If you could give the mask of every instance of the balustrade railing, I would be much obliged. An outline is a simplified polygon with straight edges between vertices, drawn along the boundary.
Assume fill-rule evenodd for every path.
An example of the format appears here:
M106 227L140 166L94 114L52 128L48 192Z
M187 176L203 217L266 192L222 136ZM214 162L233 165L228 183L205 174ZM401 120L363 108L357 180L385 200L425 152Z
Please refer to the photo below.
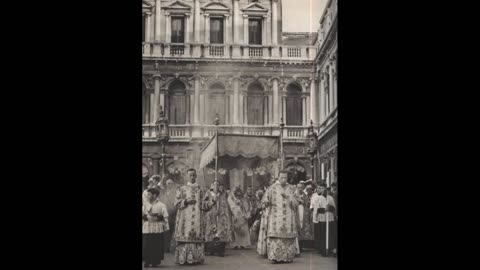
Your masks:
M170 140L183 140L195 137L198 138L209 138L214 136L217 127L213 125L194 126L188 124L184 125L170 125L169 130ZM218 132L225 134L237 134L263 136L276 136L280 135L280 128L273 126L248 126L250 125L238 126L222 125L218 127ZM284 139L300 139L305 138L307 131L307 127L299 126L288 126L284 128ZM144 124L142 127L142 138L145 140L156 140L156 130L154 124ZM200 130L198 133L193 132L194 127Z
M232 55L231 50L233 45L219 44L210 44L206 46L199 44L160 43L142 42L142 55L145 57L165 57L169 58L173 57L190 58L210 58L233 59L239 58L262 59L280 59L303 60L313 60L316 53L317 47L315 46L305 46L279 45L266 46L260 45L244 45L240 55ZM196 55L191 53L192 49L201 53Z
M185 45L181 44L183 45L171 45L170 51L170 55L173 56L183 56L185 51Z

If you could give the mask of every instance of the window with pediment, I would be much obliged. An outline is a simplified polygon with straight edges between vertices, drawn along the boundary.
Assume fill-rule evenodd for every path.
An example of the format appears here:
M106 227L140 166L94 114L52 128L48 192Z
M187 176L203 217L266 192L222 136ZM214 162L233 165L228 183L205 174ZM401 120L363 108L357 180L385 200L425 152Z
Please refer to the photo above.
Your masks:
M223 35L224 31L224 21L223 17L211 17L210 20L210 43L213 44L222 44L224 43L224 39Z
M185 33L185 21L183 16L172 16L171 21L171 43L184 43Z
M260 19L255 18L253 19L249 19L249 44L256 45L261 45L262 43L262 20Z

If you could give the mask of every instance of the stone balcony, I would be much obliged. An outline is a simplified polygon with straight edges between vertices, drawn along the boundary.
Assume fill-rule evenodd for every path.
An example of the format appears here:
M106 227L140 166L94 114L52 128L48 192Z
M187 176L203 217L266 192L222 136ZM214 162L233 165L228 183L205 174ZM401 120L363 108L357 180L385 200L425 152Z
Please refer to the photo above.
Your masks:
M188 142L193 139L208 139L214 136L216 127L213 125L199 125L187 124L185 125L169 125L170 141L179 142ZM218 126L218 133L253 135L260 135L280 136L280 128L277 126L265 126L243 125L222 125ZM304 142L307 132L308 126L285 126L283 133L284 142ZM152 142L156 141L155 124L144 124L142 127L142 138L144 142Z
M308 61L315 59L317 51L317 46L268 45L220 44L180 43L182 44L172 43L158 43L144 42L142 45L142 53L144 58L181 59L219 59L232 60L237 59L239 60L244 59L255 60L253 59L266 60L264 59L277 60Z

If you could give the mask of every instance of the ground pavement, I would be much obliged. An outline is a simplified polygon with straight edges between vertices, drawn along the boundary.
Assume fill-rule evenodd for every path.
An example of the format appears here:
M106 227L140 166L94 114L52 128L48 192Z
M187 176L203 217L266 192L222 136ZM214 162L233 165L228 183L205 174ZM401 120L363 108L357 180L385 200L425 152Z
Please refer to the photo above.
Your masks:
M231 270L276 270L281 269L290 270L337 270L337 258L333 257L324 257L312 250L305 250L299 257L295 257L293 263L272 264L265 258L258 255L254 246L251 246L243 250L240 249L236 250L229 248L226 249L225 257L213 256L206 256L204 264L192 266L181 266L174 263L174 257L172 253L165 253L165 258L159 266L158 268L147 267L143 269L179 269L202 270L222 270L226 269Z

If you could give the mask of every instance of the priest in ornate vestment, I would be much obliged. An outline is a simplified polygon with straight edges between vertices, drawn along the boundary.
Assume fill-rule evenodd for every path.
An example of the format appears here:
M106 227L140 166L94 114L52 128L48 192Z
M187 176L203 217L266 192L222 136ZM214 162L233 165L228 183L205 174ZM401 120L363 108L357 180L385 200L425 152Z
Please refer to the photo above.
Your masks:
M310 248L314 248L314 226L312 214L310 210L310 205L311 199L313 192L313 186L308 184L302 196L303 206L303 215L300 221L301 225L299 229L299 235L300 247L303 248L307 247Z
M227 201L228 195L226 191L223 183L219 182L218 185L218 190L216 198L216 202L212 209L205 215L206 221L206 239L207 251L211 254L217 253L222 257L224 256L226 243L232 242L232 215Z
M300 198L295 193L295 188L287 183L288 171L281 171L279 175L279 181L273 184L267 191L262 200L262 207L268 210L267 223L267 254L268 258L272 263L283 262L292 262L297 252L297 248L296 244L298 234L297 227L297 209Z
M209 211L215 203L215 199L207 193L205 189L201 188L196 181L196 170L191 168L187 170L188 179L188 183L177 190L175 201L175 205L178 210L176 218L175 231L176 248L175 251L175 263L180 264L190 264L203 263L205 256L204 248L205 238L205 217L205 212Z
M228 203L232 212L232 223L234 235L234 240L233 245L235 249L239 248L244 248L251 245L250 232L249 233L248 221L251 214L248 201L244 197L240 188L236 187L234 191L229 195L228 199Z

